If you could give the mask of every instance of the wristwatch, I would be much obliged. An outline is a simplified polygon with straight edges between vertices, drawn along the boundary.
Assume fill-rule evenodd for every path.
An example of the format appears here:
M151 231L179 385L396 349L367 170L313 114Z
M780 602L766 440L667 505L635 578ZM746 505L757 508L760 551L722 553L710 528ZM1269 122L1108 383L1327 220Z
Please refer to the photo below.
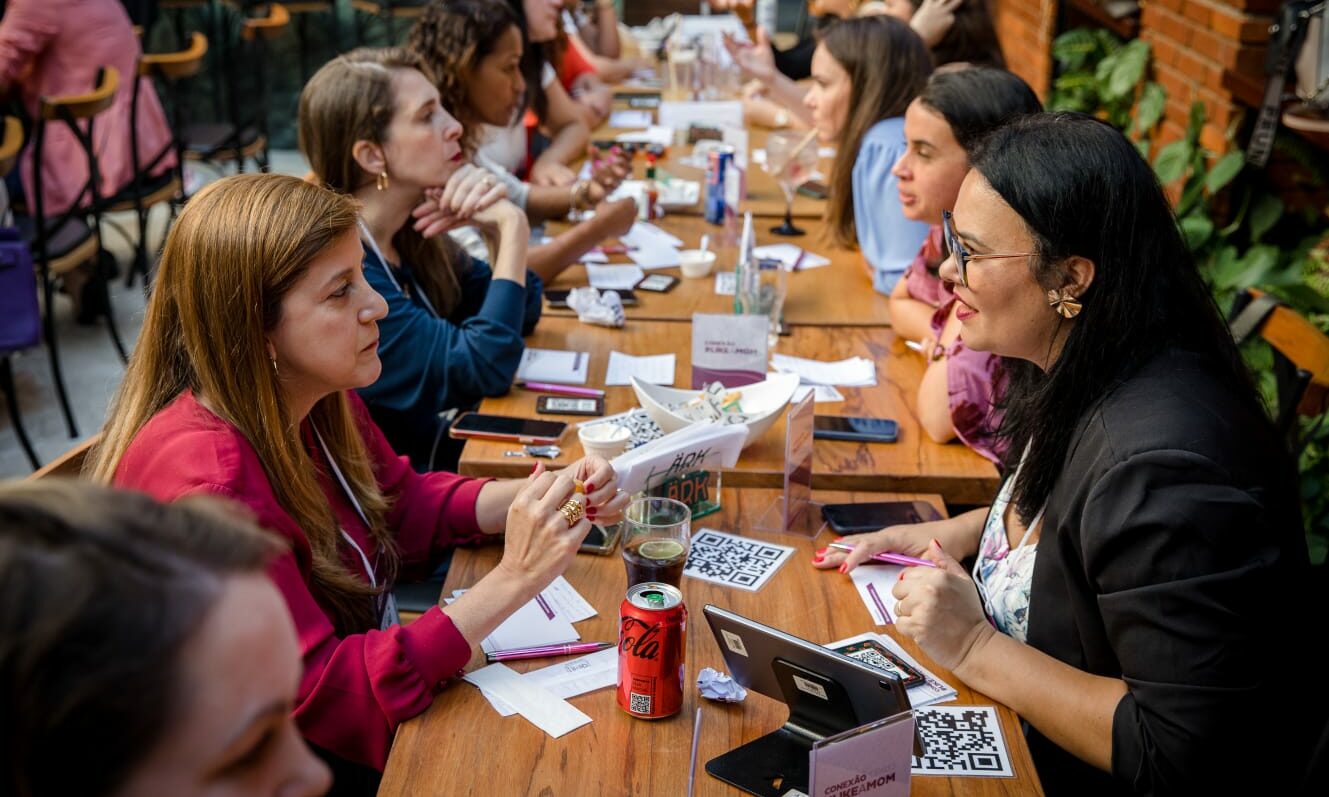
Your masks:
M783 108L780 108L775 112L772 124L772 128L783 128L789 124L789 114L787 110Z

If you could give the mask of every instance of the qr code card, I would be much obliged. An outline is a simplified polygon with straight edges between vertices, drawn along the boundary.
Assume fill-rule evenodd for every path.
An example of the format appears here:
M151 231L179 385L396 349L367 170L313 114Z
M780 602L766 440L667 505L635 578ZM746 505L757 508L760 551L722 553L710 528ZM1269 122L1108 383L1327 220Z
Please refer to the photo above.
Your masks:
M912 758L912 775L925 775L1013 777L1014 773L995 708L988 706L933 706L914 709L916 729L923 743L925 755Z
M684 575L722 585L753 591L759 590L793 553L794 548L746 538L709 529L701 529L693 536Z
M886 671L900 679L903 685L907 688L923 684L925 679L922 673L903 658L888 649L878 641L869 639L831 648L857 660Z

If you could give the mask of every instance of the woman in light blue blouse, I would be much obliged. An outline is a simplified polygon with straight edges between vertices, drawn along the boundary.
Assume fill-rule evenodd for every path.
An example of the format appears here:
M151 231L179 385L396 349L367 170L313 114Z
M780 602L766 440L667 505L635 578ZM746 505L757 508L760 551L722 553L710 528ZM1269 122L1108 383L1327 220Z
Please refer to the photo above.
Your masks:
M901 209L897 181L890 168L906 150L903 115L910 102L920 93L933 69L927 46L907 24L886 15L840 21L826 30L812 57L812 86L805 100L822 144L834 144L839 149L831 177L827 219L832 238L839 246L860 248L876 291L888 295L910 264L929 232L927 223L906 219Z

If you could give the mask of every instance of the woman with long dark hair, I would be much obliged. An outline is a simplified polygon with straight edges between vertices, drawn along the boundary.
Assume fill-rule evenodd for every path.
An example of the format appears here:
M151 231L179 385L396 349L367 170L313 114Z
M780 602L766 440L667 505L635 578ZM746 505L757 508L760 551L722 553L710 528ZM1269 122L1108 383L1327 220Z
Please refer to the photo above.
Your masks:
M1295 609L1304 600L1309 571L1293 468L1256 395L1235 346L1182 240L1170 207L1149 165L1119 132L1091 117L1043 113L1012 122L986 138L944 224L950 254L940 273L953 285L966 344L1008 358L1010 375L1001 434L1008 441L1007 476L992 507L933 523L893 527L859 537L851 555L821 551L815 566L851 569L883 549L925 556L937 565L907 569L893 591L898 629L969 686L1011 707L1030 725L1029 744L1048 794L1284 793L1303 769L1319 697L1294 708L1287 701L1289 684L1308 684ZM1277 732L1278 767L1250 767L1252 733ZM972 577L955 560L976 556Z

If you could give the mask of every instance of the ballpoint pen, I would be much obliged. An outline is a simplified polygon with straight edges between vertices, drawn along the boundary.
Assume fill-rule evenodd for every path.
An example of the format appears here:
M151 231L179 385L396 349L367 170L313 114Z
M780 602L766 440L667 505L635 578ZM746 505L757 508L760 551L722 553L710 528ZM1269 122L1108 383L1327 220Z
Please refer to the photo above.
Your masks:
M873 555L871 559L882 562L907 566L915 566L938 567L936 563L929 560L913 557L902 554L886 552ZM854 548L853 543L840 542L831 542L829 547L851 552Z
M605 396L605 391L600 389L531 381L517 382L517 386L529 390L562 395L599 398Z
M486 653L486 660L491 663L511 660L591 653L615 647L615 643L605 642L583 642L538 646L534 647L495 651Z

